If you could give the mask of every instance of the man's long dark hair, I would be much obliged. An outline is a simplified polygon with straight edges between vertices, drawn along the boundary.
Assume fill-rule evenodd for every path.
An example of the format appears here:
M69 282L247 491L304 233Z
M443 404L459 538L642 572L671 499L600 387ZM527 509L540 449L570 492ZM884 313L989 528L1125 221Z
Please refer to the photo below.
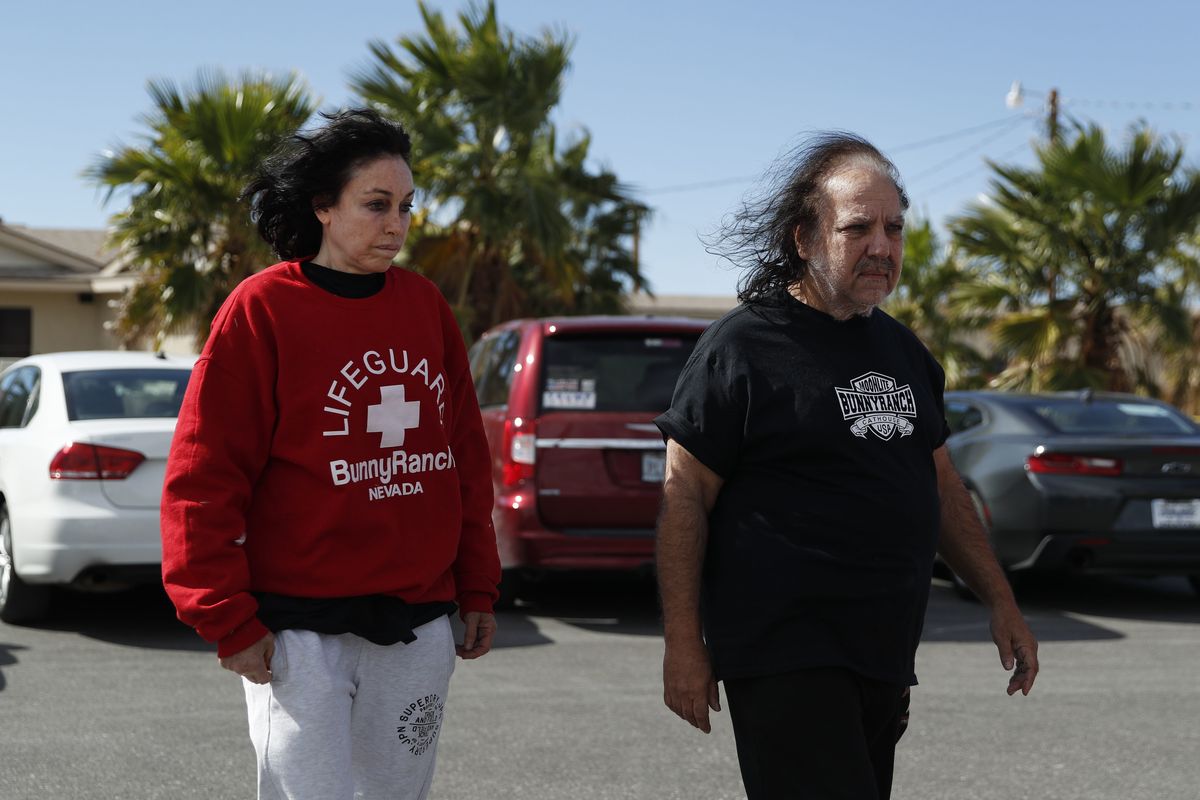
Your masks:
M866 139L848 132L834 131L820 133L808 139L779 161L768 173L759 194L744 201L740 210L731 216L707 243L707 251L745 270L738 287L738 300L744 303L761 302L805 277L809 263L797 253L796 232L798 228L807 239L815 235L822 212L826 179L849 162L860 162L878 169L892 181L898 194L902 208L907 211L909 201L894 164Z

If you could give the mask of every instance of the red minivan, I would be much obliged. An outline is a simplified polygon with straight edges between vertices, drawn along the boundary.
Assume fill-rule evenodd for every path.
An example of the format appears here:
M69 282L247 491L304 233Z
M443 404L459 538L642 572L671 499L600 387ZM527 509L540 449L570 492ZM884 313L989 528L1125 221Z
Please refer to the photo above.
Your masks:
M653 565L655 522L661 495L665 450L663 440L652 420L669 407L676 379L709 321L683 318L597 316L514 320L489 329L470 350L471 369L492 454L495 501L493 516L504 575L501 604L511 604L528 578L552 570L633 570Z

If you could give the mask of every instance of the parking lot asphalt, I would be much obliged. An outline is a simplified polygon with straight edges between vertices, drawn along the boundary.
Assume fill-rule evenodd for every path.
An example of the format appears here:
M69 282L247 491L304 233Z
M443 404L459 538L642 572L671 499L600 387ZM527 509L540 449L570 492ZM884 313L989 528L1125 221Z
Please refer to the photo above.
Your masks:
M935 582L918 662L911 728L899 747L894 798L1186 800L1200 797L1200 602L1181 579L1072 578L1032 582L1018 597L1041 643L1042 673L1031 697L1006 697L1006 679L990 642L984 610ZM433 792L435 800L466 798L743 798L727 713L715 714L713 734L700 734L667 712L661 701L661 637L653 586L646 580L588 577L544 583L517 611L502 613L496 649L481 661L459 663L452 684ZM253 798L254 767L238 680L218 667L212 650L176 621L161 592L151 589L113 595L60 597L52 622L35 627L0 626L0 798Z

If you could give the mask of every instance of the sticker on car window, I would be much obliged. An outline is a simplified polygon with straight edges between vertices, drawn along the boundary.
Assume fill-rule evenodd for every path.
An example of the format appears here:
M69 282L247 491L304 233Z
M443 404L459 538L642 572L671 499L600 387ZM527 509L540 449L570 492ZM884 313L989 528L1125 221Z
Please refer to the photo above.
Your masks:
M549 392L594 392L596 389L596 380L592 378L566 377L548 377L546 381L545 390Z
M1158 418L1171 416L1167 410L1157 406L1146 404L1117 404L1117 408L1124 413L1133 416L1154 417Z
M595 391L548 391L543 392L542 404L544 409L558 409L591 410L595 409L597 396Z

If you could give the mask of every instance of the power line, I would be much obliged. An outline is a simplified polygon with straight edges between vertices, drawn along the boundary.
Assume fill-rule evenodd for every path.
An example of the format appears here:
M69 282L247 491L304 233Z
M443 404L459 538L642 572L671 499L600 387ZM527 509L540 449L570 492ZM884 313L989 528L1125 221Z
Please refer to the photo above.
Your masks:
M888 153L901 152L947 141L998 125L1007 122L1011 122L1014 118L1011 113L1004 117L957 131L887 149ZM1018 122L1023 118L1017 117Z
M1083 107L1140 109L1153 110L1181 110L1188 111L1200 109L1200 101L1192 100L1162 100L1156 101L1120 99L1104 99L1061 96L1059 102L1063 105L1070 105ZM1048 95L1047 91L1031 89L1021 86L1020 94L1036 97L1043 97Z
M1066 97L1062 101L1064 105L1101 108L1108 107L1116 109L1124 108L1129 109L1164 110L1170 111L1177 110L1191 111L1200 107L1200 102L1186 101L1148 101L1091 99Z
M981 139L970 146L956 153L933 166L917 173L908 178L906 182L915 183L928 176L936 173L957 162L963 158L974 153L991 142L1006 136L1026 121L1024 118L1017 117L1015 122L997 132Z
M912 177L913 181L934 173L1016 128L1012 114L954 131L884 149L890 155L946 142L1010 122L996 135L985 139L947 159L934 167ZM1081 107L1141 109L1154 110L1181 110L1188 111L1200 109L1200 101L1148 101L1114 100L1064 97L1059 101L1063 105ZM759 179L761 175L750 175L724 178L641 190L646 195L692 191L753 182ZM1047 95L1046 91L1022 88L1024 95L1040 97ZM1027 117L1016 117L1016 122L1023 122Z
M643 190L640 194L657 194L697 190L705 188L710 188L734 184L742 184L757 180L759 176L749 176L747 177L734 177L680 185Z
M950 187L974 175L988 165L981 163L969 170L959 174L920 193L924 196L931 196L942 190ZM1002 153L991 160L998 162L1010 157L1021 151L1029 146L1029 142L1022 142L1020 145Z
M885 149L888 154L916 149L966 136L1004 123L1012 123L1014 119L1011 113L1004 117L951 132ZM691 191L737 184L744 184L759 180L760 175L725 178L642 190L641 194L647 195ZM1005 129L1005 133L1016 125L1011 125ZM1024 117L1016 117L1017 121L1023 121Z

